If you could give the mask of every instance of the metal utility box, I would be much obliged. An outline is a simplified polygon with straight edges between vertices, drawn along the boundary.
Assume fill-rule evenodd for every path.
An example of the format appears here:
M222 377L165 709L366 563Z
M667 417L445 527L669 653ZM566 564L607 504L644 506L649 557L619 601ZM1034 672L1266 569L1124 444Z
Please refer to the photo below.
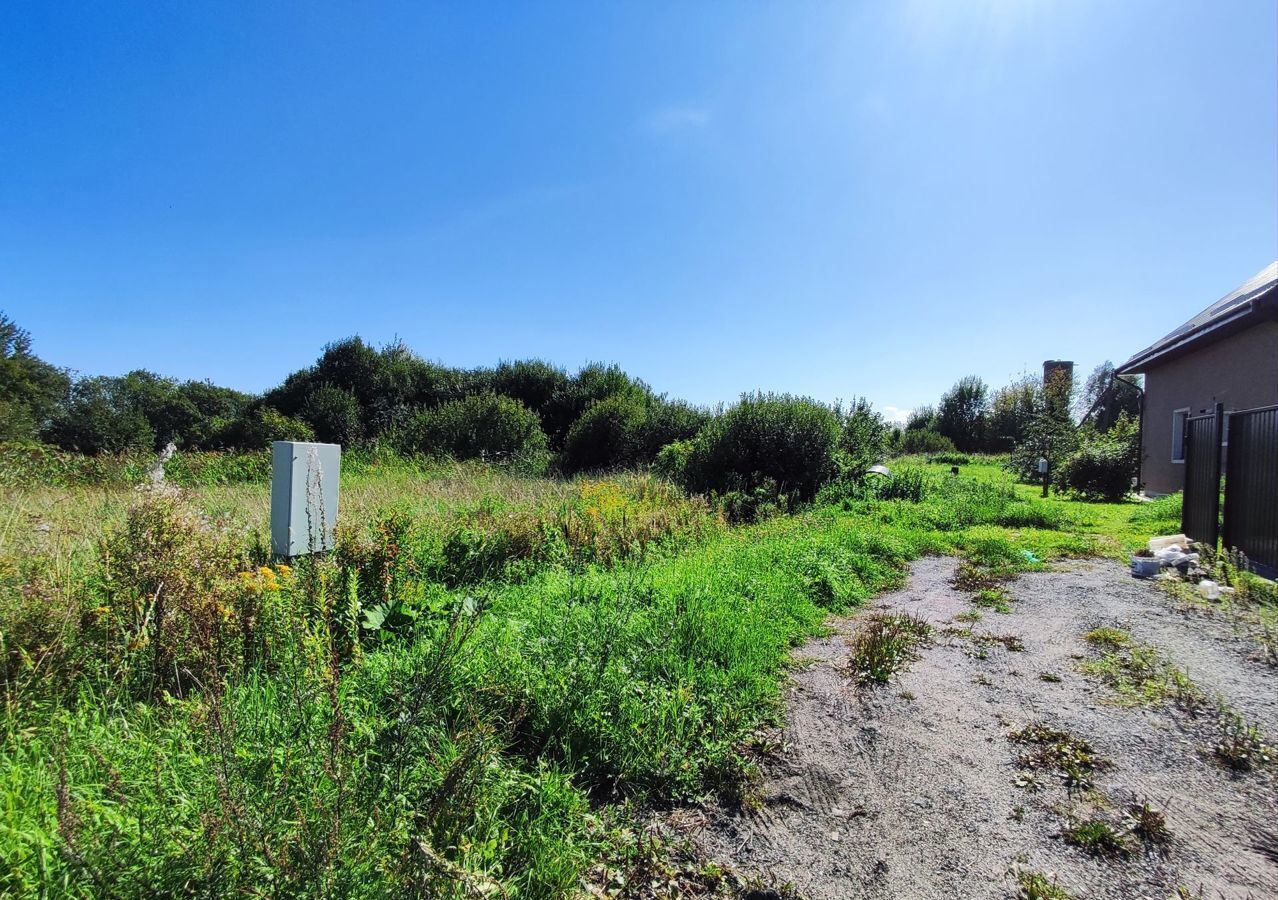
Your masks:
M335 526L337 521L341 447L336 444L277 441L272 444L271 538L272 552L278 556L289 557L329 550L334 546Z

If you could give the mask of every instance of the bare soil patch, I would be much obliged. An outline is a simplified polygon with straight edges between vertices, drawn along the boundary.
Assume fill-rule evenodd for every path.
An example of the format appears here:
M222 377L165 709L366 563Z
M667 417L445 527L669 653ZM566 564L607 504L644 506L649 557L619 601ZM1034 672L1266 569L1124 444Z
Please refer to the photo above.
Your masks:
M1196 898L1278 897L1278 780L1271 769L1236 774L1211 753L1220 728L1214 706L1220 699L1278 741L1278 671L1254 659L1254 645L1222 618L1180 608L1156 587L1133 579L1113 561L1072 562L1010 583L1011 614L983 610L980 621L956 619L974 609L969 596L953 588L956 560L930 557L916 562L907 588L878 599L878 611L916 615L934 627L917 658L887 685L862 684L848 674L849 638L872 611L832 621L833 633L803 646L789 693L782 749L767 764L757 806L735 810L712 808L697 841L704 854L774 884L789 882L808 898L993 898L1017 895L1013 868L1050 874L1074 897L1167 899L1182 885ZM1118 707L1111 688L1078 669L1101 652L1082 637L1101 627L1121 629L1186 671L1208 702L1197 712L1171 701L1155 706ZM1084 750L1093 755L1072 775L1068 764ZM1156 835L1158 821L1139 811L1160 811L1168 834ZM1098 821L1121 839L1116 849Z

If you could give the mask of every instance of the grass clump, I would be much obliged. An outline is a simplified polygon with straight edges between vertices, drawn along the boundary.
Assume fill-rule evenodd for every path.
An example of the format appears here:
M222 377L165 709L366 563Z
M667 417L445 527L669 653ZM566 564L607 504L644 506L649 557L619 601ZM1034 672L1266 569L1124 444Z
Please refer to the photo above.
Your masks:
M1054 877L1050 877L1041 873L1018 869L1013 872L1016 886L1015 900L1073 900L1073 896L1060 886Z
M1084 637L1085 641L1096 647L1107 650L1116 650L1131 646L1132 640L1129 633L1120 629L1108 627L1101 627L1088 632Z
M1248 725L1240 714L1227 708L1221 708L1218 722L1219 736L1213 748L1214 756L1230 769L1239 772L1244 772L1274 764L1278 759L1278 750L1266 743L1265 736L1257 725Z
M1030 770L1042 770L1056 773L1070 790L1084 790L1092 786L1094 773L1109 764L1098 756L1090 743L1063 730L1054 728L1040 722L1030 724L1008 734L1009 741L1027 748L1019 755L1019 764Z
M869 616L850 642L852 651L848 663L848 671L860 683L886 683L909 662L917 657L916 647L927 638L931 631L930 625L919 617L908 614L879 614Z
M1126 834L1103 819L1092 818L1074 822L1067 826L1062 833L1065 841L1093 855L1102 856L1125 857L1131 855L1132 849Z
M1010 593L1005 589L1001 587L989 587L980 589L972 598L972 603L980 607L990 609L1002 614L1010 614L1012 610Z
M1205 699L1201 691L1184 670L1171 663L1157 648L1135 642L1124 632L1113 629L1097 629L1086 637L1094 646L1110 648L1097 659L1083 661L1079 670L1108 684L1115 692L1114 702L1121 706L1156 706L1170 701L1189 711L1196 711L1204 705Z

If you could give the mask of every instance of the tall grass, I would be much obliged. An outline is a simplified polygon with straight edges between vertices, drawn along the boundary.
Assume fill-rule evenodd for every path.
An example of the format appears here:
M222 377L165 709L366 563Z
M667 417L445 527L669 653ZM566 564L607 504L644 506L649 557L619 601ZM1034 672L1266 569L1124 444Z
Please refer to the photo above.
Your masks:
M1060 504L1041 504L996 485L924 471L805 512L730 531L708 505L645 475L563 482L521 478L479 466L407 467L374 459L367 470L345 469L339 549L283 569L265 551L265 490L240 486L112 492L89 487L9 489L28 505L8 515L0 543L0 625L4 670L0 731L1 893L23 896L225 896L260 893L288 896L562 897L570 895L596 860L624 856L623 809L740 790L743 741L778 714L788 653L833 611L847 610L905 579L907 563L921 553L963 551L982 565L1024 566L1026 547L1042 555L1085 549Z

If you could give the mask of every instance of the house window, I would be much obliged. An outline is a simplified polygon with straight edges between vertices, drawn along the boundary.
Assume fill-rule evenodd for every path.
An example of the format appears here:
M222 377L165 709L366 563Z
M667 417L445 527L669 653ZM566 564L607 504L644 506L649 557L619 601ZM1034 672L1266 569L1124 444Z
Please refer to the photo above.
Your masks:
M1188 431L1187 424L1190 412L1190 408L1184 408L1173 411L1172 424L1171 463L1183 463L1185 459L1186 436Z

